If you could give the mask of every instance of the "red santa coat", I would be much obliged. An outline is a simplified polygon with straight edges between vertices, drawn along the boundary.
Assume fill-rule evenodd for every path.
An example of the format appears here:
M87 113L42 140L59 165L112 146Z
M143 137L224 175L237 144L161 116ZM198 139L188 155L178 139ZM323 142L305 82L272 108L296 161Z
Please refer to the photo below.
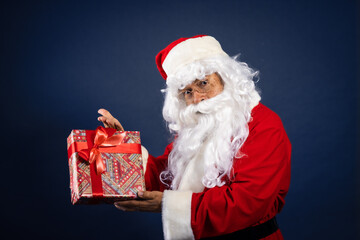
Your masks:
M272 218L281 211L285 203L284 199L288 191L290 180L290 165L291 145L278 115L260 103L252 110L252 119L249 123L249 136L240 151L246 155L239 159L234 159L234 178L230 180L222 187L206 188L201 192L183 191L169 191L166 185L162 184L159 178L160 173L167 167L167 158L172 148L172 143L167 146L163 155L156 158L150 155L146 167L145 179L147 191L164 191L163 208L163 216L164 234L166 239L198 239L226 234L263 223ZM278 230L264 239L268 240L283 239L281 232Z

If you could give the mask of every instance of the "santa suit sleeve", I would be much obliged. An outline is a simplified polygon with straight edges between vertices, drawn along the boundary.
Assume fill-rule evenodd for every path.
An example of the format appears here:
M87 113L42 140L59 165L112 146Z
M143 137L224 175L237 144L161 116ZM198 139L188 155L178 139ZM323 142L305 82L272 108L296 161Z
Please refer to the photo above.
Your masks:
M281 209L284 203L284 198L288 190L290 181L290 158L291 146L280 119L274 112L261 117L261 121L257 120L249 124L250 133L241 150L245 156L239 159L234 159L234 176L225 185L205 190L199 193L172 191L165 191L163 201L163 222L165 239L197 239L231 233L264 222L275 216Z
M149 191L163 191L169 187L160 181L160 176L161 172L165 170L167 166L168 160L168 156L172 148L172 143L170 143L166 148L163 155L156 157L153 156L149 154L148 153L145 161L144 155L144 151L143 150L143 155L145 170L145 182L146 190Z

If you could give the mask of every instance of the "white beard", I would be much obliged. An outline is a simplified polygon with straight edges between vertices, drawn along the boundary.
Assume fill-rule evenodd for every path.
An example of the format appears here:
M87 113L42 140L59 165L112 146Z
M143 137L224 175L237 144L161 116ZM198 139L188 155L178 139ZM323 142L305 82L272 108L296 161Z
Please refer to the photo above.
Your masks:
M172 180L171 187L174 190L190 190L194 192L200 192L206 187L211 188L215 186L221 186L224 184L223 177L230 177L234 157L240 157L240 148L248 136L248 127L247 123L250 115L250 108L245 104L238 104L226 89L222 93L210 99L185 107L179 111L179 118L180 128L177 132L177 137L174 142L173 148L169 156L168 169L161 174L163 180Z

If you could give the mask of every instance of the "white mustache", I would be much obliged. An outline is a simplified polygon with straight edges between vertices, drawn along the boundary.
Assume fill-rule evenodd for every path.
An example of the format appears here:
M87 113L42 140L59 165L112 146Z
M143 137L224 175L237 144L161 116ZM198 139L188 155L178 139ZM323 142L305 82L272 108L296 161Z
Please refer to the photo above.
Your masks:
M209 115L215 114L226 107L230 104L229 101L231 99L223 94L220 94L212 98L202 101L200 103L187 106L182 110L181 110L179 114L180 122L182 123L182 127L186 126L188 127L192 127L196 126L199 122L200 121L204 121L203 117L204 118L205 118Z
M197 104L193 104L186 107L186 109L190 109L187 111L194 113L209 114L217 111L223 108L226 104L229 99L229 98L224 95L224 94L220 94L212 98L202 101Z

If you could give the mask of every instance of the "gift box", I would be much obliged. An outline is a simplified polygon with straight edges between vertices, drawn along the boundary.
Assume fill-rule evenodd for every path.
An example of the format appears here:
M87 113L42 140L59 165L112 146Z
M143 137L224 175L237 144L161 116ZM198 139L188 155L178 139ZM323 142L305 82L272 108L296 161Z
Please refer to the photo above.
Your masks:
M72 204L86 204L113 203L119 200L137 198L137 191L145 191L145 186L140 136L139 131L119 131L109 128L104 128L100 126L95 130L72 130L67 140L68 158L70 176L71 200Z

